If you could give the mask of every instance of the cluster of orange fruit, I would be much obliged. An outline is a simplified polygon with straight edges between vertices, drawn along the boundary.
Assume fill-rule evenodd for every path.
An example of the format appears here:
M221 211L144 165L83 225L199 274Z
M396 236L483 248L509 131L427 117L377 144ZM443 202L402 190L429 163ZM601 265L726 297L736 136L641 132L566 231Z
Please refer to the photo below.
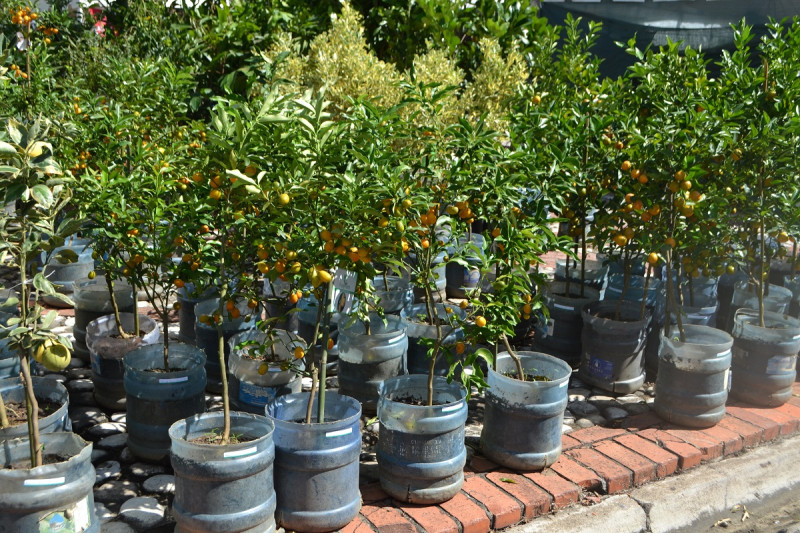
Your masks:
M346 256L354 263L360 261L364 263L370 263L372 259L371 254L371 249L367 246L357 247L352 239L344 238L338 229L331 230L325 229L320 232L320 237L324 242L323 247L324 251L336 253L338 255Z
M28 26L35 20L38 18L38 14L26 6L19 6L15 8L10 8L11 20L13 24Z
M13 63L10 67L10 71L13 72L16 77L20 77L24 79L28 79L28 75L25 71L24 73L19 66Z

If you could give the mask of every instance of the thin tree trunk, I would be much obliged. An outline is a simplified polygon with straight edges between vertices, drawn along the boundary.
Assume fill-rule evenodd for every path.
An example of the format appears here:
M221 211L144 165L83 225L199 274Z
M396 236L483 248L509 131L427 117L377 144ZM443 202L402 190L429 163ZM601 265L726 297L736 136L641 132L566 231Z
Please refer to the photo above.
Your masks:
M111 277L111 272L107 270L104 275L109 293L113 311L113 313L118 332L121 338L126 339L131 337L131 335L127 334L122 326L119 308L115 297L113 281ZM138 328L134 333L134 335L138 335Z
M518 379L521 381L525 381L525 375L523 367L521 361L519 357L516 353L511 346L507 337L504 333L502 336L502 340L507 352L508 352L515 364L517 371Z

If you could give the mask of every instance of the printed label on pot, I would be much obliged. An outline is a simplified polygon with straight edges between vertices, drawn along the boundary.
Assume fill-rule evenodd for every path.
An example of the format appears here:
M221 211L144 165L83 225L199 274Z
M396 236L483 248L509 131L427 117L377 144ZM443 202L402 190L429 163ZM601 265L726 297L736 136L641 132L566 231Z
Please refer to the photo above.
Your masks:
M270 401L276 397L277 389L273 388L263 387L247 382L240 382L240 385L238 399L243 403L250 405L262 407L266 405Z
M38 533L80 533L86 531L91 525L91 515L89 511L88 496L78 502L70 508L58 510L48 514L38 520Z
M575 311L575 308L572 306L555 303L554 302L554 307L558 309L569 311Z
M462 407L463 403L459 401L459 403L449 406L445 407L441 409L441 412L448 412L458 410Z
M189 376L182 376L184 377L173 378L169 378L159 379L158 382L160 384L168 384L185 382L189 380Z
M24 481L23 486L50 486L61 485L65 483L66 479L65 477L57 477L59 478L35 479L28 479Z
M766 375L775 375L789 373L795 371L796 360L796 356L773 356L768 361L766 369Z
M348 435L352 433L353 427L348 428L336 431L328 432L325 435L326 438L330 438Z
M92 370L95 374L102 375L99 357L93 350L89 350L90 356L90 362Z
M551 337L549 336L553 336L555 321L552 317L547 320L547 331L546 336Z
M730 374L730 370L729 368L725 370L724 377L724 381L723 388L725 391L729 391Z
M607 380L612 378L613 370L614 367L613 362L601 359L595 356L590 355L589 360L588 369L590 374L596 377Z
M251 455L257 452L258 448L255 446L244 449L224 453L223 456L225 458L234 458Z

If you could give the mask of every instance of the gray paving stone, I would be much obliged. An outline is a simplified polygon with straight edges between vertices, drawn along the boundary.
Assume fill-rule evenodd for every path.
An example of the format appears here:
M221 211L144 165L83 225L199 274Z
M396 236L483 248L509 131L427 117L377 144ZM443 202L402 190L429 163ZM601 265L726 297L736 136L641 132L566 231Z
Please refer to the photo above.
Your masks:
M618 407L608 407L603 409L602 413L605 418L612 421L616 420L620 420L628 417L629 415L628 411L622 408Z
M120 509L119 517L128 524L139 530L148 530L162 521L164 517L165 508L154 498L150 497L136 497L126 501Z
M122 450L126 445L128 437L126 433L120 433L113 435L109 436L102 439L95 444L98 448L112 450Z
M116 521L114 522L110 522L103 524L102 533L136 533L135 529L129 525L123 522Z
M104 504L95 501L95 512L98 519L100 520L101 524L108 522L116 518L116 514L111 512Z
M584 401L576 401L568 404L568 408L570 412L574 414L576 418L584 418L591 414L599 413L599 409L594 405L588 402Z
M580 428L587 428L592 427L596 424L587 418L580 418L575 421L575 425Z
M146 493L165 494L170 494L174 493L175 487L175 478L173 475L163 474L159 474L151 477L144 481L143 485L143 489Z
M80 379L76 379L70 380L66 382L66 387L71 393L86 392L92 392L94 389L94 384L91 379L82 378Z
M131 474L136 477L149 477L160 474L166 473L166 469L164 466L156 464L150 464L139 462L132 464L130 468Z
M117 479L121 476L122 472L121 466L119 462L111 460L101 463L95 467L96 472L95 481L95 485L100 485L111 480Z
M138 496L138 485L131 481L123 480L112 480L94 489L94 500L104 504L120 504L132 498Z
M126 432L126 425L113 422L105 422L90 427L86 430L85 435L92 439L101 439L109 436Z
M617 399L615 400L621 404L631 404L644 403L644 398L641 397L635 394L630 395L626 395L615 398Z
M78 433L91 426L109 421L105 413L97 407L83 406L76 406L71 403L69 410L69 415L72 422L73 430Z
M93 447L91 457L91 462L96 465L96 464L104 462L110 455L108 450L103 450Z

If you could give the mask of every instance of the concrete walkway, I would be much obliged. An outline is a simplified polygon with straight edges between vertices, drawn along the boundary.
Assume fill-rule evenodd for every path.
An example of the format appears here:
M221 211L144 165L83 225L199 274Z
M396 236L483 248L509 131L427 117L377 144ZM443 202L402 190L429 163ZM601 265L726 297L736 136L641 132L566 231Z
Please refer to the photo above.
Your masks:
M557 462L543 472L522 474L503 469L479 455L475 455L465 469L466 479L461 493L449 502L436 506L412 506L393 501L374 483L361 487L364 503L360 516L341 531L364 533L375 531L386 533L480 533L507 528L509 532L663 533L691 525L694 521L731 508L735 504L748 504L800 486L800 384L794 383L794 396L783 406L773 409L751 407L731 402L726 417L712 429L694 430L669 425L651 413L633 416L620 428L594 427L575 431L563 437L563 454Z

